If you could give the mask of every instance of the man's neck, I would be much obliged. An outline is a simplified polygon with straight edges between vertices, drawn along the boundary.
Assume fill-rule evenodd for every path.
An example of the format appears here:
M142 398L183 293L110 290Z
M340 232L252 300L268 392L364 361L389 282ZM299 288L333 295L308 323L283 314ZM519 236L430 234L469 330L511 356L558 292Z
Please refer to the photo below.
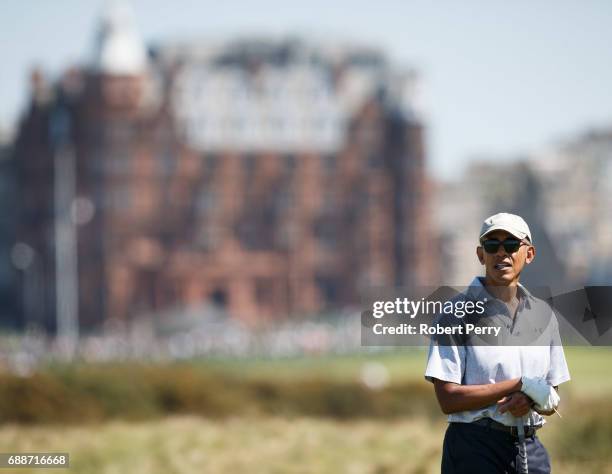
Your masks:
M489 293L496 298L507 303L512 302L517 296L518 286L518 282L512 282L508 285L502 286L496 285L487 277L485 277L484 282L486 288Z

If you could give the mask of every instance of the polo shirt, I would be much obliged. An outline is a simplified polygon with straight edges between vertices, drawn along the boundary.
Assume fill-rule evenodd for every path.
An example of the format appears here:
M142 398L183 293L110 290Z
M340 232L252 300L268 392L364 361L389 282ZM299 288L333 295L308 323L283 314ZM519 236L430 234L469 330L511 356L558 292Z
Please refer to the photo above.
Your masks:
M510 315L506 305L492 296L486 289L483 277L475 277L466 291L466 296L471 299L486 300L484 317L490 318L490 322L502 328L499 338L501 344L480 344L476 341L453 344L440 344L433 337L430 345L425 376L426 380L433 382L433 378L464 385L477 385L494 383L523 376L543 378L553 387L571 379L559 334L558 322L552 309L532 295L520 283L518 290L519 303L514 319ZM507 426L516 426L516 418L508 412L500 413L496 403L481 409L458 412L448 415L448 422L463 422L467 423L483 418L491 418ZM545 422L544 417L532 410L523 418L526 426L542 426ZM540 316L547 310L543 325L541 317L529 318L536 314ZM538 320L539 324L533 324L534 319Z

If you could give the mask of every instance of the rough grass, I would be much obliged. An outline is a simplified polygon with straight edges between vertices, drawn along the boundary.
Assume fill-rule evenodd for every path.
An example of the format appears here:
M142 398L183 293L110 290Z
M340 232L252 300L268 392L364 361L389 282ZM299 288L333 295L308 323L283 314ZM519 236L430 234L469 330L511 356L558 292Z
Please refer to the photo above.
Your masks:
M213 418L259 414L307 415L345 419L353 418L406 416L429 413L432 417L439 411L431 395L431 388L424 381L406 381L390 384L378 390L370 389L359 380L340 380L318 376L306 376L292 380L280 378L242 378L236 375L224 375L184 365L174 366L130 366L89 367L55 370L24 377L6 374L0 376L0 422L67 424L98 421L118 418L132 420L143 420L173 414L193 414Z
M168 473L196 472L217 473L246 472L269 473L420 473L439 472L440 450L445 427L444 417L438 413L431 386L423 381L425 351L404 351L352 356L275 360L210 360L164 366L122 365L67 367L49 367L31 378L2 377L0 388L0 445L3 451L70 451L72 473L123 473L127 472ZM540 436L552 455L554 473L612 473L612 412L609 399L612 392L612 350L605 348L568 348L566 352L573 380L561 387L563 420L552 416ZM367 390L359 380L364 363L373 361L387 368L390 384L384 390ZM43 415L50 425L32 425ZM22 469L22 473L39 471Z
M71 471L84 474L142 472L153 474L204 472L208 474L249 472L262 473L426 473L439 469L437 460L445 423L426 419L376 421L372 420L351 421L347 422L303 417L230 418L213 421L191 417L174 417L167 419L138 423L115 421L96 426L63 428L3 426L0 430L0 443L4 451L26 451L40 449L43 445L47 451L70 451ZM39 471L23 469L22 473Z
M194 473L220 474L245 472L262 473L356 473L372 474L393 473L439 473L440 453L445 426L444 421L420 417L385 420L376 419L341 421L325 418L297 417L232 417L215 421L192 416L174 417L145 422L112 421L96 425L61 427L27 427L7 424L0 429L0 445L4 451L69 451L71 459L70 472L89 474L145 472L149 474ZM596 453L583 448L589 440L572 437L582 434L580 430L569 430L562 436L567 427L558 420L553 420L542 437L552 456L554 472L558 474L611 473L612 465L609 454L602 452L600 458L591 457ZM47 470L21 469L21 473L48 472ZM595 450L606 449L602 442Z

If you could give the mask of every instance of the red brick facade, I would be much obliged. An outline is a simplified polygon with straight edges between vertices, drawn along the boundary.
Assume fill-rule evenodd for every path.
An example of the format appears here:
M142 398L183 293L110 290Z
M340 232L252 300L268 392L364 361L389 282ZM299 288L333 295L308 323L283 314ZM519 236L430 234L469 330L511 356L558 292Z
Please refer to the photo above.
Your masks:
M323 310L359 304L361 290L371 285L413 285L431 283L437 266L431 244L433 237L428 219L423 126L416 118L408 119L383 97L374 95L363 102L349 122L342 147L329 153L306 148L300 151L197 151L183 138L169 103L172 75L166 77L154 103L147 100L150 76L109 76L95 72L69 73L54 89L53 97L46 97L41 77L36 78L31 107L22 122L15 149L21 195L19 239L34 248L41 265L32 270L41 282L38 307L30 316L51 327L54 316L53 145L48 138L52 112L60 102L70 117L69 144L76 158L76 196L94 204L92 220L76 225L78 245L79 321L82 329L93 329L113 318L126 321L137 316L187 304L211 301L224 308L230 316L253 322L273 318L306 315Z

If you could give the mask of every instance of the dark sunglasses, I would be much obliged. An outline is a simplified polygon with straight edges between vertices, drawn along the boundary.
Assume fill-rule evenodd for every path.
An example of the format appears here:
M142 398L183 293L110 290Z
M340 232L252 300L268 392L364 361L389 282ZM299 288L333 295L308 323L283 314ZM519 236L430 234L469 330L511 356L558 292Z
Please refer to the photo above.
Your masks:
M529 243L525 241L514 238L509 238L502 241L495 239L487 239L482 242L482 246L487 253L492 254L497 253L500 245L503 245L505 251L509 254L516 252L520 248L521 244L529 245Z

